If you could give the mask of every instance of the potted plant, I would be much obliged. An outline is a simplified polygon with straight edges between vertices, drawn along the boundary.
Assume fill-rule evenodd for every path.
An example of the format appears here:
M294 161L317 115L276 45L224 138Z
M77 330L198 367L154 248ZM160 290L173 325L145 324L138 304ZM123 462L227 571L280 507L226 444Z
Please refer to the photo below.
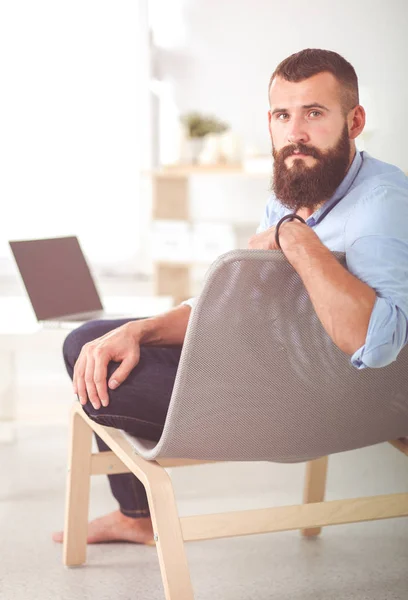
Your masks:
M181 121L185 129L187 140L189 141L190 147L191 162L195 165L198 161L198 157L202 149L204 137L210 134L219 134L228 130L229 126L225 123L217 118L212 116L207 116L197 112L190 112L181 116Z

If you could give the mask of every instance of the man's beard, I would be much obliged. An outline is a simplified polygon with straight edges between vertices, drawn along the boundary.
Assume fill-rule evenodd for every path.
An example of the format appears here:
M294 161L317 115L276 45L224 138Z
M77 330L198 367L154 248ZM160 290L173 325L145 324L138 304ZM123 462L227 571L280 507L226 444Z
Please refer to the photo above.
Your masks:
M274 147L272 153L274 158L273 177L271 187L277 198L284 206L295 212L301 208L309 208L314 209L320 204L331 197L344 178L349 164L351 147L346 123L337 145L324 153L315 148L299 143L284 147L281 151L277 152ZM294 159L290 170L285 163L285 159L293 154L295 149L318 160L314 166L309 167L302 158Z

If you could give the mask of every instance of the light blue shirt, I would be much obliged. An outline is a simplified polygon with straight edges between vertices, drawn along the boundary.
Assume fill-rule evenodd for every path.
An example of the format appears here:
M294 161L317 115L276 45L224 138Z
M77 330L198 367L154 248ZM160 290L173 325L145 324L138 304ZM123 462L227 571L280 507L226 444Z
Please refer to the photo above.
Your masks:
M344 179L331 198L305 221L330 250L345 253L348 271L375 290L377 296L369 323L365 344L351 356L351 363L357 368L386 366L395 360L408 339L408 177L397 167L375 159L365 152L356 152L355 157ZM273 194L268 202L257 233L277 224L280 218L293 211L284 208Z

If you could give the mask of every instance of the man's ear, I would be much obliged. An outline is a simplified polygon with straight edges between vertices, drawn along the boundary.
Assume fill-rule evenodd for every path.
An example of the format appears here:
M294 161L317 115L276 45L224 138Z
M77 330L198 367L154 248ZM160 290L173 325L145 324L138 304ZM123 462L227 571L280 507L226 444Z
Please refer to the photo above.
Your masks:
M361 134L364 129L366 120L366 116L364 108L360 105L358 105L351 110L348 116L348 121L349 135L350 139L355 139Z
M268 110L268 127L271 138L272 139L271 123L272 113L271 115L271 110Z

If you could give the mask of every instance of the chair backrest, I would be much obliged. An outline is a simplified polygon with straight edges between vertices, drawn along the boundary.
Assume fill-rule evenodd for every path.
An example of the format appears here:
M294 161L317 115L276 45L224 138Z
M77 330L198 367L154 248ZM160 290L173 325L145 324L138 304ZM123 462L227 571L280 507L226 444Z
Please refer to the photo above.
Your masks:
M280 251L238 250L223 254L211 267L189 324L163 434L158 444L129 437L138 453L148 459L162 457L250 461L301 462L334 453L358 448L408 435L408 346L401 351L397 361L384 368L358 370L351 365L350 357L337 348L319 321L301 279ZM344 265L344 254L334 253L335 257Z

